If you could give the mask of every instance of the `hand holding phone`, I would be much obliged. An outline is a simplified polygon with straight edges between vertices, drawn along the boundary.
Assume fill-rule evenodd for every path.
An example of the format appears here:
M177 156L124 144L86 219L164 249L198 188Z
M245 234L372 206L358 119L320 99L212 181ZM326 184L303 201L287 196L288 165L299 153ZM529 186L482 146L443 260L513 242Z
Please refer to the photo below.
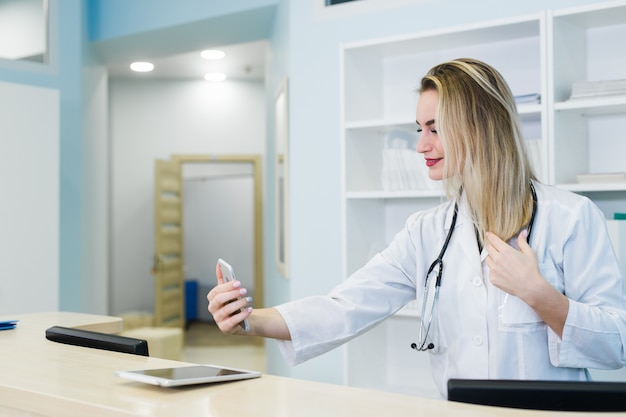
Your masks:
M218 265L219 267L225 282L233 281L236 279L235 275L234 270L231 265L227 263L227 262L220 258L218 261ZM242 321L238 324L247 332L249 331L249 324L247 320ZM239 310L244 312L244 309Z

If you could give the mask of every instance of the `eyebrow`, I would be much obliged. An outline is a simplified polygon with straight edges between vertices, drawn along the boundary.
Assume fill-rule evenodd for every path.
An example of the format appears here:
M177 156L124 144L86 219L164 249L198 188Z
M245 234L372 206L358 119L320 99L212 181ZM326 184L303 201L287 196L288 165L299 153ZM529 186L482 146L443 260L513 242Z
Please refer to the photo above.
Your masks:
M430 126L435 124L435 119L432 119L428 121L425 124L425 126ZM421 126L419 122L416 119L416 124Z

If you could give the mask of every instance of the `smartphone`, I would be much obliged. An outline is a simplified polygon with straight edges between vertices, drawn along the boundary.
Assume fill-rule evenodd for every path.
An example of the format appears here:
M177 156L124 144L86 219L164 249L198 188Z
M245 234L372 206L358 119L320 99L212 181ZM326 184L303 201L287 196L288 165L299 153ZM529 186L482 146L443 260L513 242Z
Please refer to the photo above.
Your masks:
M218 261L218 265L221 271L223 277L226 282L234 281L236 279L233 267L221 258ZM242 321L238 324L247 332L249 331L249 324L247 320ZM245 311L242 308L241 311Z

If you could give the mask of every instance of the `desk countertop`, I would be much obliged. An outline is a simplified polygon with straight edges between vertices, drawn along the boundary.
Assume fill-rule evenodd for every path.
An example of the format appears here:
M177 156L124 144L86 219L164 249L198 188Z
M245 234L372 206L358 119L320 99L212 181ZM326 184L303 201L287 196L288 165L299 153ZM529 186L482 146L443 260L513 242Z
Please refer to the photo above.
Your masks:
M229 416L314 417L357 416L474 416L479 417L502 416L560 417L569 414L561 413L488 407L450 402L267 375L257 379L179 388L163 388L130 381L114 376L114 371L121 370L183 366L188 363L73 346L47 341L44 330L54 325L114 333L121 330L122 323L119 318L81 314L56 312L0 318L0 320L20 319L17 328L0 332L0 415L84 417L117 416ZM606 413L568 413L580 417L594 415L606 416Z

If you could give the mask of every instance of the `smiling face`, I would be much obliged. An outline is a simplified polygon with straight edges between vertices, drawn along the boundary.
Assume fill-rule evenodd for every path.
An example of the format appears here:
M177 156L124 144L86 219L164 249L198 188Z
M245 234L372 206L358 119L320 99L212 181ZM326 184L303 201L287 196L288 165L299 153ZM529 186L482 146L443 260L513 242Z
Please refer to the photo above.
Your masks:
M418 101L416 115L416 122L418 126L419 140L416 147L417 152L423 154L427 166L429 170L429 177L433 180L439 180L443 179L444 158L444 150L437 131L437 124L436 117L438 102L438 92L435 90L426 90L421 93Z

